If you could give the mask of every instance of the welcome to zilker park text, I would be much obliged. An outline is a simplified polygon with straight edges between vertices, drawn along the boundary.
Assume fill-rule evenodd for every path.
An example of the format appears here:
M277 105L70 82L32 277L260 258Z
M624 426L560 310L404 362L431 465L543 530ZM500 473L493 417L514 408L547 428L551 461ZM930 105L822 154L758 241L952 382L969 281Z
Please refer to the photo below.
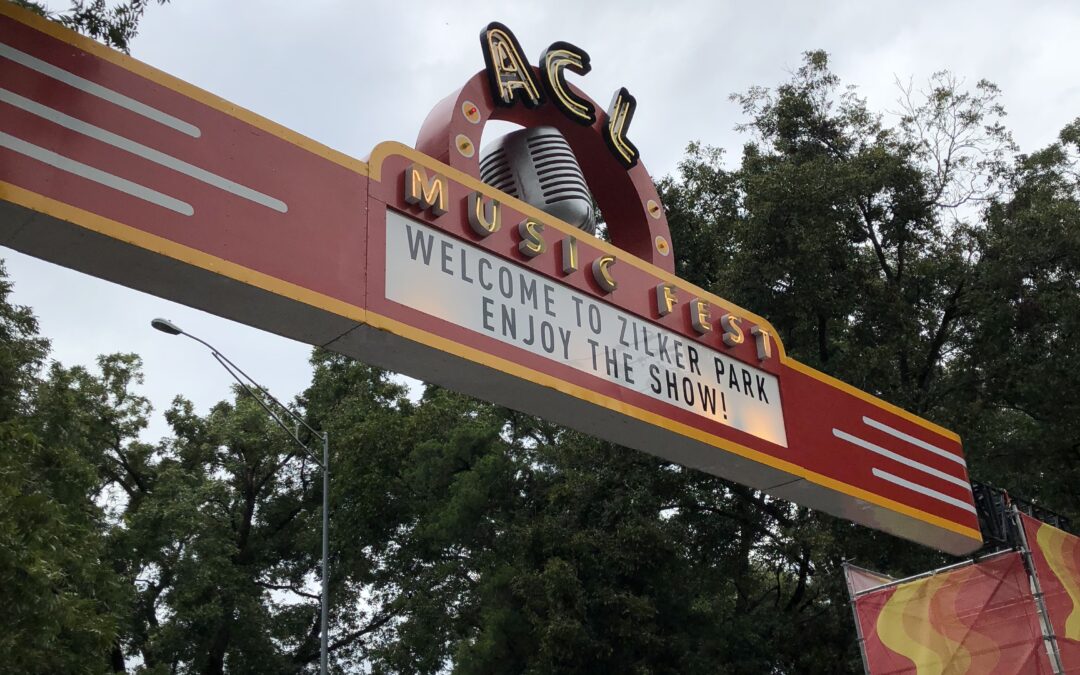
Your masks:
M778 383L775 377L574 289L395 212L387 212L386 260L398 261L386 271L386 297L439 318L691 412L786 446Z

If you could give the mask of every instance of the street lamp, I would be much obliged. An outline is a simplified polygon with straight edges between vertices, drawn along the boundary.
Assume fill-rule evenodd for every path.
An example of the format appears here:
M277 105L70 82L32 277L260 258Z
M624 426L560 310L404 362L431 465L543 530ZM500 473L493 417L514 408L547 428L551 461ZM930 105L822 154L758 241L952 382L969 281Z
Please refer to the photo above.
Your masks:
M156 318L151 321L151 327L171 335L183 335L205 346L211 351L212 355L232 376L266 411L274 420L308 455L314 462L322 468L323 476L322 543L321 627L320 636L320 675L327 675L328 647L328 581L329 577L328 556L329 469L329 448L327 432L318 432L309 425L298 415L270 394L268 390L260 385L214 347L198 337L184 331L175 324L163 318ZM316 437L322 439L322 460L320 461L316 453L299 439L297 426L295 431L287 426L278 413L267 404L263 397L267 398L288 415L298 425L302 425ZM258 390L259 394L252 390L252 385Z

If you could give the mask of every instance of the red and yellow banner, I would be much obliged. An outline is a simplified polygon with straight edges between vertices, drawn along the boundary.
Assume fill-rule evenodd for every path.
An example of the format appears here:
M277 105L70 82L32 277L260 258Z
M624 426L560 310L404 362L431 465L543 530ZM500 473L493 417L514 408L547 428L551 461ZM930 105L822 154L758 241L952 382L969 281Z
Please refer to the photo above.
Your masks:
M984 560L913 581L861 594L854 601L864 643L864 653L868 671L874 675L1032 675L1052 672L1039 623L1037 610L1020 552L1007 552Z
M1039 583L1043 594L1049 620L1057 639L1058 647L1065 673L1080 673L1080 538L1021 513L1021 519Z

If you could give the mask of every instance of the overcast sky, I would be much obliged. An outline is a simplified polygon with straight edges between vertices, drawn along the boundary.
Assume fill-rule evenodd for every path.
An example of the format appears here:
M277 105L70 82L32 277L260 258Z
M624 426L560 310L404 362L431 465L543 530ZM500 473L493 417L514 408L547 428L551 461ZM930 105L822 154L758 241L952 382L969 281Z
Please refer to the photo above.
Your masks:
M833 68L845 83L857 85L874 110L894 108L895 78L925 80L932 72L947 68L971 84L984 77L1002 87L1009 124L1022 150L1031 151L1053 141L1060 128L1080 114L1080 5L1074 2L865 2L583 1L562 3L305 0L174 0L170 5L150 7L132 49L132 56L350 155L364 158L378 141L395 140L411 145L429 108L484 66L477 35L489 21L499 20L513 29L531 60L556 39L574 43L591 54L593 73L573 80L603 106L617 87L626 86L639 100L630 135L655 178L674 172L687 143L696 140L721 147L737 158L744 140L733 128L742 117L727 95L754 85L778 85L799 65L802 51L825 48L831 55ZM149 320L163 315L215 345L284 400L306 387L310 347L33 259L5 248L0 250L15 284L14 301L32 306L53 346L53 357L67 365L90 364L99 353L136 352L145 359L145 392L156 405L155 417L147 439L169 433L161 413L178 392L193 400L201 412L228 394L229 376L196 344L151 330Z

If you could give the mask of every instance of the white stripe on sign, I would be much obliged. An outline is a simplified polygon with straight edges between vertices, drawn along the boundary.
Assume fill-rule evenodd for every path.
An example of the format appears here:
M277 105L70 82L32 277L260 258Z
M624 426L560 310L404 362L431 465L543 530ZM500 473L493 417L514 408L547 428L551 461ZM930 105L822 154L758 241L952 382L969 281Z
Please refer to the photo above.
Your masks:
M834 428L833 433L836 437L918 470L964 488L970 492L971 488L968 482L939 470L906 457L868 441Z
M877 477L905 488L970 512L976 514L976 509L970 504L937 491L876 468L872 468L873 475Z
M0 87L0 100L69 129L113 146L183 174L207 184L281 213L287 212L288 208L284 202L154 149L78 119Z
M193 207L187 203L128 180L103 171L5 133L0 132L0 146L73 174L187 216L193 215L194 211Z
M871 418L864 416L862 419L865 424L874 428L945 458L958 463L966 467L966 463L964 459L956 454L935 446Z
M201 131L198 127L120 93L74 74L68 71L16 49L6 44L0 43L0 55L35 71L92 95L129 110L161 124L196 138L201 137Z

